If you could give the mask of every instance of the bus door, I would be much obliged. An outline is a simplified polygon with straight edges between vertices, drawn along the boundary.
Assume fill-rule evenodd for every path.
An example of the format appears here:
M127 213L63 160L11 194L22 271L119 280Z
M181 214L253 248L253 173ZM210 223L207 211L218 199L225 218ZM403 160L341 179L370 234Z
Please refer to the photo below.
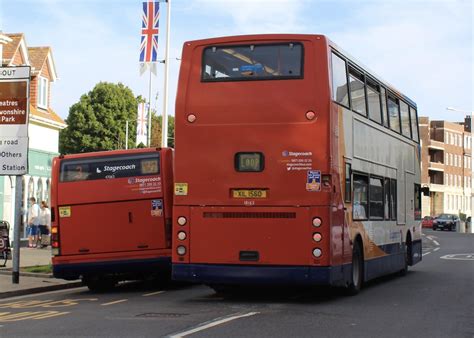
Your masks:
M61 162L58 189L58 201L61 255L95 254L166 248L165 223L164 202L159 152L87 158L65 159Z

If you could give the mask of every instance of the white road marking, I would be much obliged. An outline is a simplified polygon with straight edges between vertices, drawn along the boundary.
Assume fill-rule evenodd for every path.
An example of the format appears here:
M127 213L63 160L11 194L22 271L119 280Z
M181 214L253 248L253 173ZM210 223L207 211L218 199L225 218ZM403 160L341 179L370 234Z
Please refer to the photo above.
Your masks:
M238 315L234 315L227 317L222 317L203 323L192 329L182 332L174 334L169 336L169 338L179 338L187 336L197 332L205 330L209 328L214 327L227 322L241 318L252 316L260 313L258 312L251 312L247 313Z
M433 251L435 252L441 249L438 247L436 249L435 247Z
M464 254L455 254L445 255L440 257L441 259L452 260L459 260L470 261L474 261L474 254L472 253L466 253Z
M151 296L163 293L166 291L158 291L157 292L147 293L149 294L144 294L141 296L146 297Z
M111 302L100 304L103 306L113 305L116 304L128 301L128 299L121 299L123 300L119 300Z
M424 256L430 254L432 252L427 252L423 254L421 255Z
M440 246L439 242L435 241L437 240L432 240L432 241L435 245Z

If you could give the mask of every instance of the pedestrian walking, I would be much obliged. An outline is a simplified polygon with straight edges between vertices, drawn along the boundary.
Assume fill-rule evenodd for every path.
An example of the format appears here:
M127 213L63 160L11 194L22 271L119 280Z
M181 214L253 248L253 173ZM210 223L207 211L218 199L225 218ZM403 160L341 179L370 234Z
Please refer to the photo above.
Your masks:
M41 203L40 210L40 216L39 235L39 239L40 247L43 248L49 245L49 239L51 223L51 214L50 210L46 201L42 201Z
M40 208L36 202L36 200L33 196L29 199L30 207L28 210L27 231L29 244L29 248L36 247L38 236L38 227L40 224Z

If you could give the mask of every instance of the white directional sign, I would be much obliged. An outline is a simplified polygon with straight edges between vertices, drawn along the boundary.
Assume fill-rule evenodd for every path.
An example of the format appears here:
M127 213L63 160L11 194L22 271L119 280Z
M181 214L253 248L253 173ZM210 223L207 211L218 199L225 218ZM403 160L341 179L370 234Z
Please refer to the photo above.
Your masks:
M0 68L0 175L22 175L27 173L28 169L28 127L29 105L29 93L30 67L26 66L24 67L10 67Z

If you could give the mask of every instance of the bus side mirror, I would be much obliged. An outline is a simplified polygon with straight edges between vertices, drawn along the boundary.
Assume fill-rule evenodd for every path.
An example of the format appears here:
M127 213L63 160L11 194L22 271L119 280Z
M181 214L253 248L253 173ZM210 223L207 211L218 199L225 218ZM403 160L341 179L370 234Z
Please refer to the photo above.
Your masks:
M423 187L422 186L421 191L424 196L429 196L430 194L430 192L429 187Z

